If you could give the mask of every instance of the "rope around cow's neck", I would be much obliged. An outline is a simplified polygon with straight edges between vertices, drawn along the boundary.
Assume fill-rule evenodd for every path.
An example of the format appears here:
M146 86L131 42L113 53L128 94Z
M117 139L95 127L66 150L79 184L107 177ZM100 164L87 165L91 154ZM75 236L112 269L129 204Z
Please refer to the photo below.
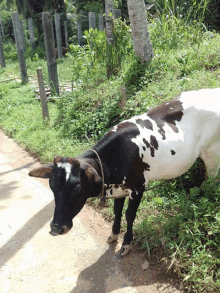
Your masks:
M95 150L91 149L88 149L92 151L96 154L96 155L99 161L101 171L102 181L102 187L100 197L101 202L104 198L104 189L105 185L104 180L104 173L102 163L100 158L98 154Z

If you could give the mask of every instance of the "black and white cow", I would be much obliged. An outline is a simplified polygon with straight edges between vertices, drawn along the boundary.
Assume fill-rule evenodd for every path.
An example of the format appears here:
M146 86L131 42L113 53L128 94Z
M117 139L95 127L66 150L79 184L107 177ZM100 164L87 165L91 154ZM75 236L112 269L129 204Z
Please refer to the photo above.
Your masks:
M121 250L121 255L126 255L131 248L133 223L145 188L150 180L169 179L180 176L190 168L198 157L203 158L208 176L215 177L218 173L220 165L220 89L201 89L203 90L185 92L169 102L164 103L146 113L121 122L110 130L104 136L93 148L96 152L89 150L75 158L55 157L53 163L33 170L28 175L38 177L49 178L50 186L54 194L55 204L54 218L51 223L51 235L59 235L67 233L73 227L72 220L80 211L89 197L96 197L100 195L104 183L104 196L108 198L114 198L114 209L115 217L111 235L106 242L110 243L117 240L120 229L120 224L125 197L129 196L129 204L126 212L127 228ZM104 171L104 182L101 170L102 166Z

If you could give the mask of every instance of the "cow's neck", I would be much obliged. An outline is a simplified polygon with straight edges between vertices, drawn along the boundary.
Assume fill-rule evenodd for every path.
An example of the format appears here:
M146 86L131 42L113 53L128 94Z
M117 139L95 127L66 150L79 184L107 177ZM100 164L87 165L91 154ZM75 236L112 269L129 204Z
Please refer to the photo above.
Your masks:
M101 178L102 178L102 175L101 168L99 160L97 156L93 151L89 150L86 152L81 156L80 156L85 162L89 164L93 167L95 168L95 169L98 173ZM110 174L109 176L109 169L107 166L107 162L106 164L105 158L102 154L101 155L97 149L97 152L99 156L102 166L104 174L105 182L105 184L111 183L109 181Z

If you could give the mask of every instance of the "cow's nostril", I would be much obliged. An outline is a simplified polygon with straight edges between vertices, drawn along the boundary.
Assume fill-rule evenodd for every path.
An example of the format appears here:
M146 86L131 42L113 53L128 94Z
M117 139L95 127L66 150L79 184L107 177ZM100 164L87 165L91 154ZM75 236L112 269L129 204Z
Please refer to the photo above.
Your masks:
M59 234L65 234L69 232L70 228L64 225L63 227L62 225L62 232Z
M68 233L69 231L72 227L72 222L68 223L70 222L64 224L64 222L62 226L59 225L58 222L51 221L50 225L51 229L51 231L49 233L54 236L61 235Z
M50 224L51 230L49 233L54 236L55 236L59 235L62 231L62 228L59 228L59 226L57 222L53 222L53 220Z
M52 227L57 228L58 228L59 224L58 226L58 222L55 222L51 221L50 224L51 229Z

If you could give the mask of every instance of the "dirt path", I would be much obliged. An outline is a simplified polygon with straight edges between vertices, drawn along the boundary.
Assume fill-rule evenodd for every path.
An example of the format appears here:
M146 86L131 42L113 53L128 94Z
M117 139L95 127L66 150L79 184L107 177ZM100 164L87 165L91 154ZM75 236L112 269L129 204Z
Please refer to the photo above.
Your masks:
M7 293L11 292L16 293L88 293L126 292L155 293L180 293L180 291L168 283L172 282L158 273L152 264L147 270L143 271L142 266L146 259L144 255L134 249L126 258L120 258L119 253L121 239L116 247L110 247L105 242L111 231L111 225L103 220L101 216L91 208L86 206L74 220L74 227L66 236L54 237L49 234L49 223L53 215L54 204L52 194L48 186L48 181L29 177L28 172L39 163L31 157L11 139L7 137L0 130L0 264L0 293Z

